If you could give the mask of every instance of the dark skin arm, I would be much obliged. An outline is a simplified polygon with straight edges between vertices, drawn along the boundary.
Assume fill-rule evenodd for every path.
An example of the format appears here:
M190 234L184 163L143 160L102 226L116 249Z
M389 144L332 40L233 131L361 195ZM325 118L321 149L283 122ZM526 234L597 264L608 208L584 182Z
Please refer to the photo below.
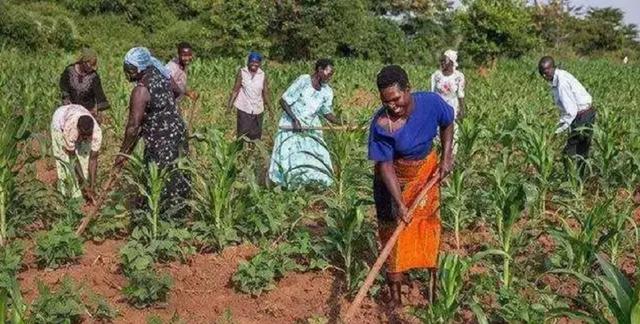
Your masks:
M129 109L129 114L123 142L120 151L120 155L116 158L115 167L122 167L127 158L123 155L130 155L139 139L142 122L145 114L145 109L150 99L150 94L146 87L140 86L136 86L133 90L130 98Z
M326 119L330 122L335 125L342 125L342 122L332 113L328 114L325 114L324 117Z
M440 140L442 144L443 148L441 156L440 167L440 179L444 179L453 169L453 138L454 128L455 123L451 122L448 126L444 127L440 126Z
M408 217L408 209L404 202L402 198L402 191L400 185L394 166L393 161L385 161L383 162L376 162L375 167L375 173L379 175L390 194L398 207L398 215L399 219L403 221L407 224L412 220Z
M72 103L69 96L70 90L69 74L67 70L65 68L65 70L62 74L59 81L59 86L61 91L62 97L62 101L63 105L67 105Z
M301 124L295 115L292 111L291 108L284 99L280 99L280 105L282 108L292 120L292 125L294 133L295 132L299 132L301 129Z
M263 88L262 93L263 100L265 107L265 108L269 109L271 106L271 102L272 102L270 93L269 86L268 78L265 76Z
M466 113L466 109L465 102L464 98L458 98L459 106L458 114L457 118L460 120L461 120L465 117Z
M231 110L241 88L242 84L242 79L240 71L238 71L236 75L236 79L228 100L227 107L230 111ZM264 88L263 90L263 98L264 96ZM265 86L266 84L266 79L265 81Z

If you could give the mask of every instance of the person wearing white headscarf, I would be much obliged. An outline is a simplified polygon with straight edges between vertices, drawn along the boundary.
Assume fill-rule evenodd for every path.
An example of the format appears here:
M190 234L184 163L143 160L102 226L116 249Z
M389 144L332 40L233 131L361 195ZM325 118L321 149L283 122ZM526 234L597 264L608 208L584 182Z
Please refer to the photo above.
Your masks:
M440 69L436 70L431 76L431 91L437 93L454 109L456 121L461 121L465 114L465 104L464 100L465 92L465 78L463 73L458 70L458 56L456 51L452 50L446 50L440 59ZM454 134L454 144L453 149L455 154L457 150L458 127L455 127Z

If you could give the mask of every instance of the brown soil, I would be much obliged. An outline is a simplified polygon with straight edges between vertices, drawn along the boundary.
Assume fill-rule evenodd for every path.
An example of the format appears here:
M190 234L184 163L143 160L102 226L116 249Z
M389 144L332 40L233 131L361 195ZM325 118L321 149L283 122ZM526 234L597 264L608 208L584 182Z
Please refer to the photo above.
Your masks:
M36 177L38 181L42 182L48 185L54 185L57 180L57 172L53 163L53 162L46 159L40 159L35 162L36 173Z
M236 292L229 282L241 260L247 259L257 252L257 248L251 245L245 245L227 248L220 254L194 255L186 264L174 263L159 265L160 272L167 272L172 276L174 283L167 301L162 307L139 310L127 304L120 289L126 285L126 278L120 273L118 252L124 241L108 240L100 244L89 242L85 243L85 254L77 264L54 270L37 269L32 255L25 255L26 269L18 275L25 299L31 303L37 296L37 281L51 285L60 282L64 276L68 275L83 286L85 296L92 292L105 297L113 307L121 313L114 323L145 323L150 316L156 315L166 321L176 315L185 323L212 323L224 317L225 312L231 312L234 323L292 323L306 320L314 316L322 316L334 323L350 304L341 291L342 280L337 274L330 271L307 273L290 273L278 283L276 289L257 297ZM394 313L386 307L383 302L366 299L354 321L358 323L370 323L413 322L403 309ZM426 304L419 283L413 282L405 290L405 303L418 306ZM85 323L93 322L87 315Z

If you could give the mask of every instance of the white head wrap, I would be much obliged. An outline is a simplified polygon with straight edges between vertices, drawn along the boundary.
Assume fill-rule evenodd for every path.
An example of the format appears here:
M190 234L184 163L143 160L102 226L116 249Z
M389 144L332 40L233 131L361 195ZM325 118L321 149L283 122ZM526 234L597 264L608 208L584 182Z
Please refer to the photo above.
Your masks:
M444 56L445 56L450 59L453 63L454 70L455 69L458 67L458 61L457 63L458 55L457 51L456 51L449 49L444 52Z

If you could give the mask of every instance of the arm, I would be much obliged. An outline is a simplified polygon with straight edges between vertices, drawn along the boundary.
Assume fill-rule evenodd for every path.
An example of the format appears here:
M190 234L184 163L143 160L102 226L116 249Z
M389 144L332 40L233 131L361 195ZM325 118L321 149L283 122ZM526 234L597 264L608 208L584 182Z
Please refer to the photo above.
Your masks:
M292 120L292 126L294 131L298 131L301 129L301 125L299 121L295 115L292 111L290 105L283 99L280 100L280 105L281 107L285 112Z
M561 106L563 111L560 118L558 130L557 128L556 133L560 133L569 128L569 127L577 115L578 110L578 106L574 99L574 97L569 84L566 82L560 81L558 85L558 102Z
M90 153L88 170L89 172L89 177L88 181L89 181L88 185L92 190L95 189L95 184L97 171L98 163L98 157L99 153L94 151L91 151Z
M342 121L341 121L332 113L327 114L323 115L323 117L333 124L336 125L343 125Z
M458 119L462 120L466 114L466 109L464 97L465 97L466 80L463 74L460 74L460 78L458 81L458 88L457 93L459 106L458 104Z
M235 82L230 94L227 105L227 109L231 110L240 90L242 83L241 71L239 70L238 69ZM263 91L263 97L264 95L264 89Z
M120 150L120 154L116 159L116 168L122 165L126 158L122 155L129 155L132 151L139 138L140 130L145 112L145 108L150 99L150 95L147 89L142 86L136 86L132 92L129 105L129 115L122 145Z
M71 92L70 85L69 74L68 69L65 68L65 69L62 74L59 81L59 85L61 93L62 104L65 105L71 104L70 95L70 90Z
M398 217L408 224L410 221L410 219L406 217L408 216L408 209L404 202L402 198L402 193L400 185L394 168L393 161L385 161L381 162L375 162L375 172L381 177L383 182L393 199L396 203L398 207Z
M107 99L103 89L99 75L96 72L96 76L94 80L93 89L95 101L96 104L95 111L101 111L106 109L110 107L110 105Z
M271 106L271 101L272 103L271 96L269 87L269 83L267 78L265 75L264 83L262 91L263 103L264 101L265 108L270 108Z
M436 73L434 72L431 76L431 91L434 92L436 91Z
M453 170L453 154L452 149L453 145L453 135L454 131L455 123L451 122L448 126L440 126L440 140L442 144L443 148L441 157L440 170L440 178L443 179Z

